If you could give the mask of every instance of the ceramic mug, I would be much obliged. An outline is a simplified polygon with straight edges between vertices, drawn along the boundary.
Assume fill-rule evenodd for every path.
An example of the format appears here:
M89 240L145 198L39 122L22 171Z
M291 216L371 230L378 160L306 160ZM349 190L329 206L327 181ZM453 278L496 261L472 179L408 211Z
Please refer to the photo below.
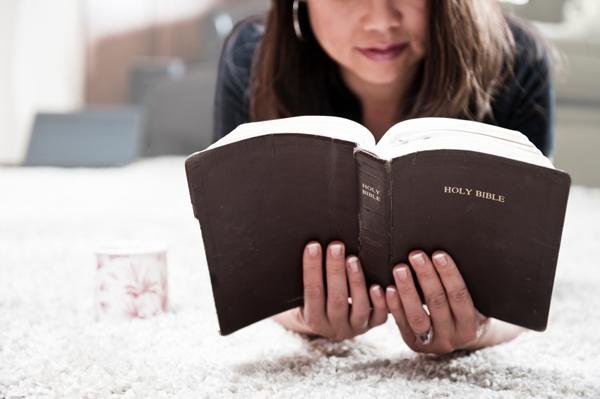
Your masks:
M167 282L167 247L161 244L135 243L115 243L100 246L94 251L96 263L95 306L95 320L146 318L154 316L166 311L168 303Z

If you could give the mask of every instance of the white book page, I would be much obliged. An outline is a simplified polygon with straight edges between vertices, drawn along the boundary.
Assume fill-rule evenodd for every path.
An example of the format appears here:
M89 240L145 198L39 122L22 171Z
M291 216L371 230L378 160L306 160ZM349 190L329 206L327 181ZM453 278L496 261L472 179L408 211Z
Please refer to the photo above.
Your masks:
M311 135L316 135L348 141L356 144L365 149L372 151L375 149L375 140L373 135L367 128L360 124L349 119L331 116L308 115L241 124L225 136L203 150L204 151L235 142L255 137L271 134L278 134L295 133Z
M427 117L407 120L398 123L391 127L382 137L377 144L378 147L386 147L392 144L397 140L406 141L410 140L414 135L418 136L423 135L445 134L445 132L459 132L490 136L491 137L509 141L514 143L536 148L528 139L525 135L520 132L492 125L474 121L458 119L438 117Z
M377 144L374 153L383 159L388 160L415 152L442 149L470 150L499 156L554 169L552 162L520 132L478 122L448 118L418 118L404 121L392 126L382 137Z
M205 151L250 138L273 134L295 133L328 137L355 143L359 147L385 160L391 159L420 151L450 149L475 151L517 160L554 169L552 162L547 158L520 132L478 122L458 119L433 117L405 120L391 127L376 144L373 134L363 125L348 119L334 116L308 115L241 124L228 134L200 152Z

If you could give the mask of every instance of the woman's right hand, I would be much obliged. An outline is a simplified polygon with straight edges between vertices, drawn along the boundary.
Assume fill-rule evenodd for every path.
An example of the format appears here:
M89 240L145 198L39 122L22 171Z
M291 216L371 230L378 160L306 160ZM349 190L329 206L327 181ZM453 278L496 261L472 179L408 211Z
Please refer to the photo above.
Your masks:
M340 241L334 241L329 244L326 253L326 273L327 295L323 281L321 245L316 241L311 241L305 246L303 254L303 271L304 305L279 314L272 318L288 329L307 334L320 336L339 341L357 336L386 321L388 316L388 310L382 288L377 285L372 285L368 292L363 271L358 257L353 255L346 257L344 244ZM351 297L352 304L347 300Z

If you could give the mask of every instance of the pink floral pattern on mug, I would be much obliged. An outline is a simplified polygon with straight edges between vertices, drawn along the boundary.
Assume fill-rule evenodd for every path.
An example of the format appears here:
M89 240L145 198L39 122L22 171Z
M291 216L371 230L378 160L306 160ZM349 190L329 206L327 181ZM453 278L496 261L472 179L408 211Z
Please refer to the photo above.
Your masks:
M167 266L165 249L142 250L134 247L125 247L117 249L114 248L96 251L96 320L107 319L117 319L148 318L166 311L168 302L167 287Z

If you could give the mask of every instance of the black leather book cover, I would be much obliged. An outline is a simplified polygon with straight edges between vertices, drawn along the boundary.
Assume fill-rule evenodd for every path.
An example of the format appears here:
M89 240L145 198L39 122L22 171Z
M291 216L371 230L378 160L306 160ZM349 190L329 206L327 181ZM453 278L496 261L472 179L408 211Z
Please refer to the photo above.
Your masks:
M324 246L337 238L345 243L347 253L358 254L358 205L356 168L353 156L354 143L324 137L301 134L271 134L237 142L193 155L186 160L187 178L194 212L200 223L221 333L225 335L269 316L303 304L302 269L302 254L307 241L317 240Z
M377 258L370 262L372 277L385 286L393 283L391 269L399 262L407 262L408 254L414 249L422 249L430 255L437 250L444 250L452 256L456 263L478 310L485 315L539 331L546 329L553 285L570 185L570 176L565 172L510 159L477 152L460 150L435 150L413 153L394 159L387 164L361 151L357 151L359 166L366 163L379 165L380 179L387 194L382 205L362 191L361 219L376 219L372 210L381 208L386 215L389 249L385 259ZM362 244L380 240L379 234L373 241L371 230L361 229L361 255L366 259L373 257ZM374 182L369 175L360 172L361 184Z
M406 262L409 251L418 248L430 253L438 249L446 250L455 260L479 309L483 314L541 331L546 325L570 182L569 176L564 172L477 152L458 150L421 151L385 162L345 141L314 135L288 133L264 135L193 154L186 161L185 166L194 214L200 224L221 334L225 335L280 312L303 304L302 275L302 251L308 240L318 240L323 247L337 238L346 244L346 253L359 255L369 284L392 285L391 269L400 261Z

